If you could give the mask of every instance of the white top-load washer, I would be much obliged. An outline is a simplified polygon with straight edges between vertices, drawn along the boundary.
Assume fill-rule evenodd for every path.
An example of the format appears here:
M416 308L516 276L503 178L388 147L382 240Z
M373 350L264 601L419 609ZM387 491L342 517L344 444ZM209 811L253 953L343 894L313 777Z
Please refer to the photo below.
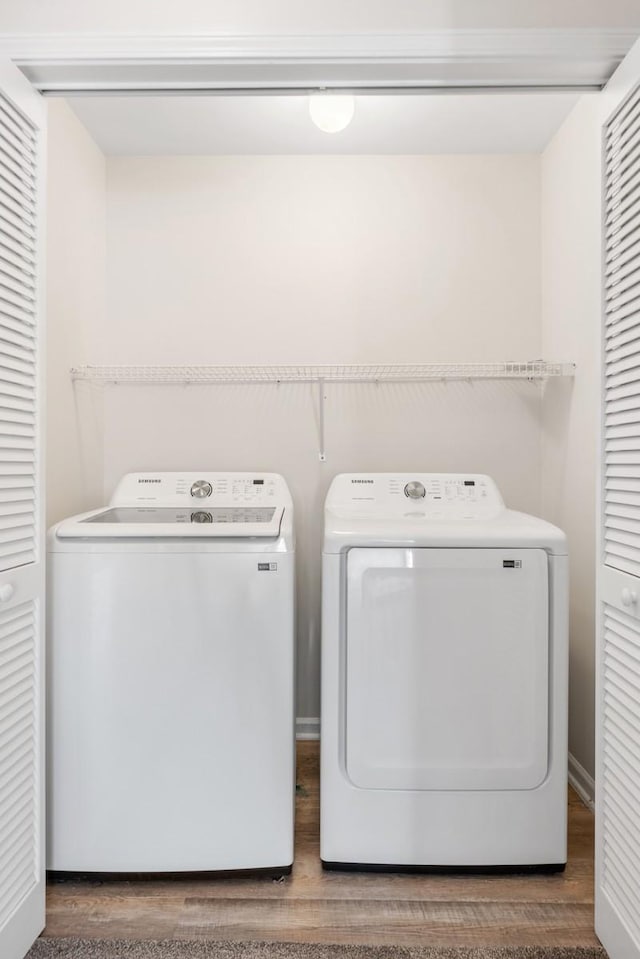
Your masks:
M326 500L323 566L321 802L321 858L327 867L561 868L566 863L568 563L565 534L545 521L506 509L494 481L482 474L346 474L334 478Z
M120 482L108 508L73 517L52 528L49 535L48 676L48 869L56 871L115 873L267 869L285 872L292 864L295 785L294 700L294 541L292 501L283 477L268 473L131 473Z

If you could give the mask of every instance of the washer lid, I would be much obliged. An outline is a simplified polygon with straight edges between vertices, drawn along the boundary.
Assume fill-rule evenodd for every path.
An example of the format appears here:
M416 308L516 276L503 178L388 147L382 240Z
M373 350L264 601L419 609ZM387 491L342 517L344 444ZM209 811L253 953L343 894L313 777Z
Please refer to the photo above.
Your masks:
M143 506L118 506L96 511L81 518L73 518L59 525L57 535L60 539L128 538L277 538L280 534L284 508L275 506L255 507L249 506L238 506L199 508L195 504L187 508L178 508Z

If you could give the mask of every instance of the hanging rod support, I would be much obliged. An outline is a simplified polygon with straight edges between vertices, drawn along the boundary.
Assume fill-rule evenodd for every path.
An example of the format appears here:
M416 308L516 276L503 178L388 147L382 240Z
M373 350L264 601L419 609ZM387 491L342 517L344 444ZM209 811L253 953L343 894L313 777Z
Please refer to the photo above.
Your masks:
M325 439L325 380L321 378L318 379L319 413L319 440L320 444L319 455L319 462L326 462Z

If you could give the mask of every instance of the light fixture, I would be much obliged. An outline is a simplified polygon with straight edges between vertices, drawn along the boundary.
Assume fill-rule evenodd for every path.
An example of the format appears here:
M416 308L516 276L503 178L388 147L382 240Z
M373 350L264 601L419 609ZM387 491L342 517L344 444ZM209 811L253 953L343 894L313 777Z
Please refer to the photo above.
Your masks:
M350 94L331 94L319 93L309 95L309 113L314 124L322 131L328 133L334 133L339 132L346 128L353 118L355 110L355 97Z

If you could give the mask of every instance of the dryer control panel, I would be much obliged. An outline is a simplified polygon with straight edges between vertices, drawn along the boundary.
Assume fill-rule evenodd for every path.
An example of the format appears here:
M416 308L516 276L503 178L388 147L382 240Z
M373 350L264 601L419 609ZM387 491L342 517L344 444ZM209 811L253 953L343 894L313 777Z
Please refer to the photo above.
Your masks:
M110 501L111 506L145 505L163 507L180 507L200 509L211 506L249 506L253 507L286 506L290 504L290 495L283 477L275 473L213 472L189 472L132 473L125 475L118 485Z
M397 517L456 520L485 519L495 516L504 509L504 503L496 485L490 477L480 474L428 473L367 473L354 474L341 474L334 479L327 497L326 508L342 515L353 514Z

